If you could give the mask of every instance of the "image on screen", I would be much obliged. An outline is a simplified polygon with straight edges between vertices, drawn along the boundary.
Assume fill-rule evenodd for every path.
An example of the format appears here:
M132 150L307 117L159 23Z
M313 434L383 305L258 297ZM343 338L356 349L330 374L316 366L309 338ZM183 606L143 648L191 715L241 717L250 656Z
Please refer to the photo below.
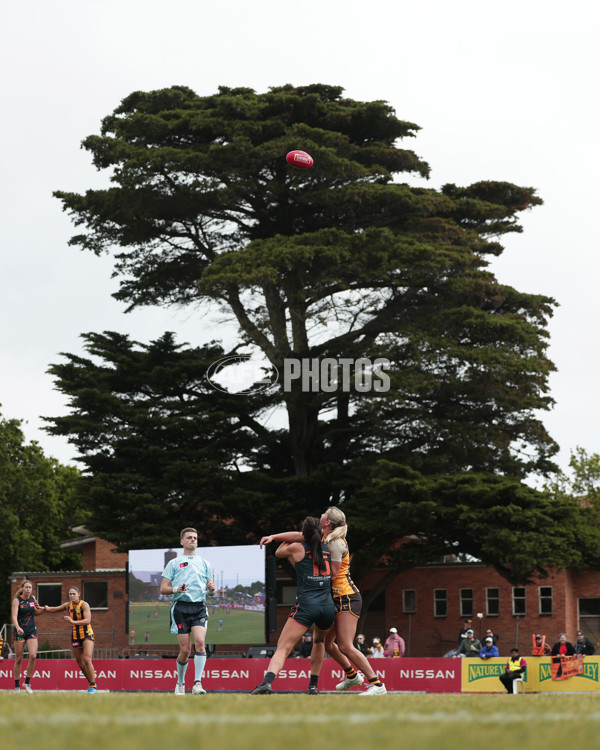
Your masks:
M265 552L257 545L239 545L235 546L197 548L196 552L211 564L217 590L214 597L206 597L209 616L206 640L207 644L261 644L265 642ZM150 647L154 644L166 644L177 638L169 630L172 597L159 594L162 575L167 562L183 553L180 547L159 549L129 551L129 576L128 583L129 605L129 629L131 645Z

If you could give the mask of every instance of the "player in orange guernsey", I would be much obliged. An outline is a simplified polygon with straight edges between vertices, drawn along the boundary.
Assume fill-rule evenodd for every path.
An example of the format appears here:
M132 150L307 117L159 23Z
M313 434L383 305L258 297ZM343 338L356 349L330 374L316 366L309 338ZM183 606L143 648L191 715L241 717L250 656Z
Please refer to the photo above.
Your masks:
M352 687L362 685L365 679L354 667L360 668L370 685L360 695L383 695L387 692L364 654L355 647L353 643L362 603L360 592L352 580L349 573L350 557L348 545L346 541L347 526L345 515L339 508L331 506L322 515L320 521L323 537L331 553L332 595L336 610L335 622L332 628L325 632L315 627L313 650L311 657L311 685L315 687L324 657L326 652L345 669L346 678L335 687L339 691L346 691ZM272 541L289 542L299 541L299 532L284 532L261 538L260 545L266 544Z
M94 634L91 625L91 611L88 603L80 599L80 590L74 586L68 590L69 601L56 607L46 607L46 611L53 612L68 610L68 614L63 618L72 625L72 645L74 657L89 683L88 694L97 694L95 672L92 661L94 645Z
M387 692L364 654L353 645L362 604L362 598L358 589L352 580L349 573L350 555L346 539L347 527L345 514L337 507L331 506L323 514L320 519L325 541L330 549L333 567L339 560L339 569L332 582L332 593L336 611L335 625L326 633L324 643L315 637L314 648L321 652L321 661L326 652L344 668L346 678L336 686L336 690L345 691L354 686L362 685L364 679L356 669L360 669L370 685L361 695L383 695Z

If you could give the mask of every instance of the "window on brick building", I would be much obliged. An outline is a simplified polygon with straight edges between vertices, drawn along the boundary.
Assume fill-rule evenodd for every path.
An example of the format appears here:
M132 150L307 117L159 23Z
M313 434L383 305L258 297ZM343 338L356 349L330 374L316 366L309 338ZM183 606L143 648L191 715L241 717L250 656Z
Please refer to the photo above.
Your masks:
M416 603L416 590L403 590L403 614L413 614L417 612Z
M553 590L551 586L539 586L539 615L553 615Z
M83 586L82 599L89 604L90 609L108 609L108 586L107 582L95 581L84 581Z
M584 597L578 599L579 626L586 636L595 643L600 641L600 598Z
M473 616L473 589L460 589L460 613L462 617L469 617L469 618Z
M434 617L447 617L447 589L434 589Z
M579 612L580 616L600 616L600 598L579 598Z
M512 607L513 615L526 615L526 591L525 587L513 587L512 592Z
M42 606L48 605L49 606L58 606L63 603L61 591L62 589L61 583L37 583L37 597L38 603Z
M487 588L486 591L486 616L498 616L500 613L500 592L499 588Z

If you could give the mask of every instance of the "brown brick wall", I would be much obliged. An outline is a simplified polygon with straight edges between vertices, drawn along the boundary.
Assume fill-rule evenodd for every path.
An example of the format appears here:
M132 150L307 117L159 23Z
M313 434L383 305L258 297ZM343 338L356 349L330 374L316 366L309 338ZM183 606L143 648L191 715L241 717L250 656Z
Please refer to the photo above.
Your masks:
M123 553L115 552L113 544L101 538L98 538L82 544L82 570L115 569L125 568L128 560L128 553Z
M508 654L511 647L516 644L524 654L530 653L532 632L547 634L549 643L555 643L560 632L566 632L570 640L574 640L578 624L577 599L585 589L586 596L600 596L600 573L592 572L580 577L568 572L553 572L547 579L538 580L526 587L526 614L518 618L512 614L512 585L492 569L479 564L430 566L401 573L386 589L385 625L377 632L370 632L367 621L364 630L368 640L374 635L385 637L390 627L395 626L406 641L410 640L410 656L440 656L457 645L459 632L464 620L460 611L460 589L467 588L473 589L473 622L477 638L490 626L499 637L499 648L501 655ZM538 586L553 586L553 615L539 615ZM500 595L500 615L491 617L486 614L486 588L498 588ZM447 593L447 616L434 617L434 589L445 589ZM403 614L403 589L416 589L417 611L414 615ZM383 576L383 571L373 570L360 581L360 589L367 592ZM480 620L475 616L479 611L485 616Z
M128 557L127 553L121 553L114 551L114 544L113 544L97 537L95 544L95 552L96 558L94 567L89 569L104 569L125 568L128 561Z

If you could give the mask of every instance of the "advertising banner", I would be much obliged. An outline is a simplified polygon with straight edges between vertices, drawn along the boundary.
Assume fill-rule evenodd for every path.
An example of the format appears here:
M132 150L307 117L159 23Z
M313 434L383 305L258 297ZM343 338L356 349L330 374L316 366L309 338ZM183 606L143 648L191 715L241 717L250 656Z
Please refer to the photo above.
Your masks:
M539 692L583 692L600 691L599 676L600 657L592 656L583 656L581 665L578 665L577 660L571 663L571 676L561 676L558 680L553 675L557 668L552 662L552 658L548 657L532 660L533 664L532 677L535 681L535 689Z
M507 657L489 659L403 658L370 660L374 670L390 691L441 693L461 692L482 693L501 693L504 689L498 678L505 668ZM173 691L177 678L174 659L130 658L132 659L94 660L99 690L120 691ZM573 661L573 671L584 670L564 679L554 680L552 658L526 656L527 668L525 679L525 692L600 692L600 656L584 657L580 667ZM263 658L240 658L234 659L211 657L207 661L202 685L209 691L247 692L261 682L270 660ZM55 690L86 691L87 683L74 660L52 660L38 659L31 685L34 691ZM305 692L310 676L310 660L289 658L274 685L277 691ZM325 659L318 688L323 691L334 691L336 684L344 679L343 670L332 659ZM0 690L12 690L14 686L13 672L14 660L6 659L0 662ZM193 663L189 664L186 677L186 688L191 691L194 677Z
M501 657L495 657L484 660L478 657L460 659L462 670L462 692L504 693L505 689L499 679L500 675L504 673L506 668L507 658ZM528 668L525 678L525 689L529 688L527 680L529 669L529 659L527 659Z
M371 660L373 669L390 691L443 692L461 692L461 666L459 660L394 658ZM174 659L136 659L94 660L98 689L113 691L173 691L177 678ZM247 692L261 682L268 666L269 659L240 658L236 659L208 658L202 683L206 691L226 691ZM55 690L86 691L88 684L74 660L38 660L31 684L34 691ZM277 691L303 692L307 690L310 674L310 660L289 658L274 685ZM335 690L335 685L344 679L344 673L340 666L331 659L325 659L318 688L323 691ZM5 660L0 663L0 689L9 690L14 687L12 660ZM191 690L194 679L194 662L190 662L186 676L186 689Z
M552 680L565 680L577 675L583 674L584 670L583 665L583 655L575 655L569 656L564 655L552 657L551 661L552 665Z
M600 691L599 677L600 657L593 656L561 657L566 660L563 664L553 663L552 657L540 657L526 656L527 668L524 678L525 692L583 692ZM507 658L500 657L489 659L484 661L478 658L462 659L462 692L498 693L505 691L498 677L505 669ZM557 679L558 666L563 667Z

